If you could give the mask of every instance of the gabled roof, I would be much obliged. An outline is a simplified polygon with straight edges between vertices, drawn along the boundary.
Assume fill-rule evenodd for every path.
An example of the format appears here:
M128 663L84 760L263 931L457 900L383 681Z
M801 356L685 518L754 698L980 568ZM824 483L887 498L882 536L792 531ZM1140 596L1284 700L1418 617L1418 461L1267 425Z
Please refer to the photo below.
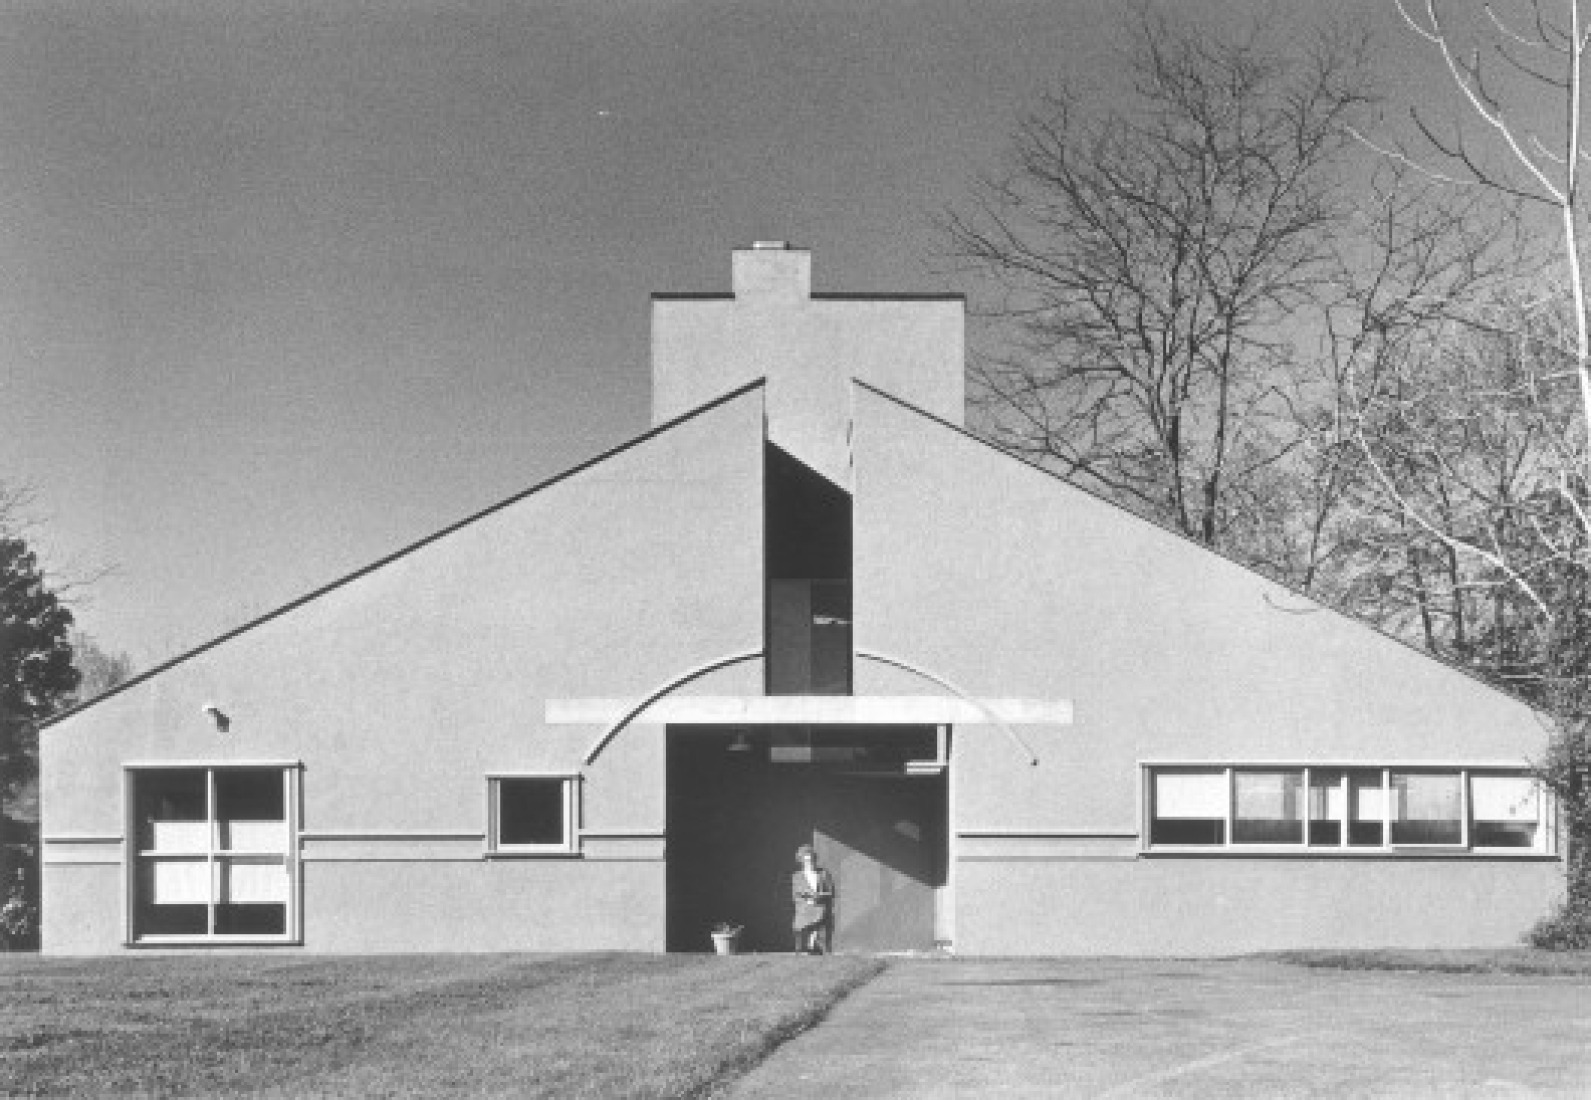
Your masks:
M1301 589L1291 582L1271 575L1218 548L1209 546L1172 527L1140 514L1092 488L1079 484L1044 466L998 447L986 438L859 379L852 379L856 386L1006 459L1035 471L1073 491L1106 505L1130 520L1146 525L1175 538L1198 551L1220 559L1314 606L1296 609L1272 605L1278 612L1295 615L1325 612L1373 634L1390 641L1430 662L1455 672L1493 691L1523 703L1540 713L1539 705L1511 686L1497 683L1471 668L1434 653L1404 638Z
M455 533L669 431L763 386L764 380L756 380L724 394L493 504L468 515L399 549L135 675L92 698L57 712L39 723L40 728L50 726L165 672L258 627L270 622Z

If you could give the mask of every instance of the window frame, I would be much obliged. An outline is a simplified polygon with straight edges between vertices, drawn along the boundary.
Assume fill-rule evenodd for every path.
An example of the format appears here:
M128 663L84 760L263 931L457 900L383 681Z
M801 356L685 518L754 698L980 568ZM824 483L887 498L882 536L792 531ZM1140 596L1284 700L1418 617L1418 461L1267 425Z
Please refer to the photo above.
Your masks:
M567 858L581 855L582 774L572 771L502 771L486 773L486 805L485 858L535 859L540 858ZM500 801L503 781L538 780L561 782L563 841L553 844L503 844L500 839L501 812Z
M124 847L123 869L124 925L123 943L129 947L287 945L302 944L301 760L173 760L123 763ZM283 932L279 933L139 933L137 922L141 869L146 863L176 856L208 866L211 897L207 903L207 925L214 927L216 867L221 860L281 858L288 885ZM176 853L140 847L141 834L138 801L138 780L141 775L163 771L201 771L205 774L207 839L204 850ZM272 770L282 773L284 838L281 851L222 848L216 815L216 774L220 771Z
M1538 839L1536 844L1530 847L1502 845L1481 845L1473 843L1476 819L1473 808L1473 786L1475 778L1518 778L1519 771L1481 766L1466 770L1464 785L1467 811L1466 818L1466 839L1470 841L1473 850L1490 854L1514 852L1531 855L1557 852L1557 815L1555 801L1551 791L1539 783L1535 783ZM1479 819L1489 821L1495 819Z
M1226 834L1226 846L1267 851L1278 850L1287 851L1308 845L1308 813L1309 769L1291 766L1242 764L1230 766L1226 770L1229 827ZM1239 816L1238 793L1238 777L1247 774L1282 774L1294 771L1300 772L1296 798L1298 802L1299 841L1235 841L1239 821L1270 819L1246 818Z
M1154 759L1139 761L1140 789L1140 854L1198 856L1282 856L1300 858L1377 858L1422 856L1528 860L1558 860L1557 806L1550 790L1537 783L1537 840L1531 847L1474 845L1473 778L1480 777L1534 778L1527 766L1512 762L1453 763L1425 761L1407 762ZM1204 844L1153 843L1155 775L1166 771L1224 771L1227 785L1227 826L1221 843ZM1303 841L1274 843L1234 843L1232 826L1236 818L1237 774L1246 771L1299 771ZM1460 794L1460 841L1431 843L1392 842L1392 827L1395 821L1392 779L1397 774L1457 774ZM1310 795L1316 772L1339 773L1343 791L1337 844L1312 843ZM1380 776L1381 842L1376 845L1350 843L1354 809L1353 780L1368 773Z
M1155 849L1184 848L1192 850L1214 849L1230 843L1233 820L1232 786L1232 768L1218 765L1182 765L1157 769L1144 769L1145 811L1143 838L1146 846L1150 843L1161 791L1155 781L1156 770L1181 772L1186 775L1218 776L1226 788L1220 827L1222 840L1218 843L1202 844L1155 844ZM1178 820L1215 821L1213 817L1165 818L1159 820Z

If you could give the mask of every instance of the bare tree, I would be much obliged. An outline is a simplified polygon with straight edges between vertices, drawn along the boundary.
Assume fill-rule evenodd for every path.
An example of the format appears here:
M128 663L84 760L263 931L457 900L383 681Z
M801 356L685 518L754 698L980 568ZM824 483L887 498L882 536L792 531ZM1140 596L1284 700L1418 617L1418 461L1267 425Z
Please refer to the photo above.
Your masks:
M1495 544L1448 527L1401 494L1385 469L1371 461L1383 489L1411 521L1454 553L1470 557L1501 573L1550 621L1555 606L1531 585L1529 573L1540 552L1583 567L1591 547L1591 505L1586 495L1591 436L1591 360L1588 356L1587 300L1580 240L1583 202L1579 190L1579 163L1586 156L1581 139L1581 85L1588 32L1583 28L1577 0L1562 0L1558 22L1535 0L1524 23L1509 21L1488 4L1479 6L1486 24L1462 28L1439 0L1425 0L1418 15L1401 0L1394 0L1406 23L1437 52L1460 98L1491 142L1489 148L1470 139L1463 126L1440 128L1417 106L1410 113L1416 128L1442 166L1435 168L1398 147L1360 137L1366 144L1440 182L1477 187L1505 199L1551 212L1559 236L1562 278L1556 287L1537 283L1529 300L1514 296L1498 310L1477 309L1470 319L1472 328L1505 331L1526 344L1519 357L1527 366L1530 416L1556 416L1566 409L1570 419L1560 430L1537 441L1546 454L1533 468L1538 492L1551 493L1578 529L1568 541L1556 540L1520 562L1510 561ZM1540 117L1544 107L1558 116L1544 129L1522 120ZM1490 389L1474 393L1478 405L1491 399ZM1493 32L1489 42L1474 38L1477 28ZM1519 81L1525 80L1541 102L1533 102ZM1566 408L1564 389L1577 395Z
M1510 217L1467 198L1435 195L1396 166L1370 174L1359 187L1351 213L1336 227L1334 268L1312 298L1313 314L1294 316L1299 329L1317 334L1319 354L1301 354L1275 384L1284 386L1301 443L1279 468L1268 503L1272 513L1236 550L1246 561L1375 623L1408 634L1407 612L1422 601L1419 593L1398 592L1398 576L1408 566L1400 535L1408 522L1390 512L1378 494L1366 492L1367 462L1354 431L1359 407L1352 383L1357 373L1383 371L1494 288L1508 285L1524 267Z
M73 630L69 637L73 655L73 663L81 675L71 703L77 705L91 700L128 680L132 676L134 668L132 658L125 652L108 650L92 637L81 630Z
M1372 378L1356 390L1363 401L1356 427L1376 488L1450 568L1453 592L1479 594L1489 607L1490 646L1499 665L1515 664L1541 681L1537 697L1550 707L1556 726L1543 776L1559 793L1571 827L1568 904L1547 939L1591 945L1591 623L1584 607L1591 570L1591 362L1582 235L1583 86L1588 32L1577 0L1531 0L1505 12L1483 2L1465 9L1436 0L1394 1L1404 21L1441 61L1467 120L1443 127L1421 106L1410 111L1424 151L1364 137L1365 143L1441 182L1505 198L1546 213L1561 277L1477 312L1470 326L1410 362L1421 369ZM1476 330L1490 330L1496 339L1476 339Z
M1563 508L1556 441L1572 429L1573 404L1541 386L1537 343L1518 330L1480 329L1457 320L1421 332L1418 339L1365 365L1352 379L1359 403L1352 423L1372 478L1368 488L1405 568L1409 602L1421 612L1423 639L1429 648L1537 694L1548 629L1558 603L1564 569L1574 566L1579 538L1573 512ZM1530 320L1522 317L1511 327L1524 328Z
M1019 126L1010 171L983 184L975 208L949 217L954 253L999 289L989 312L1003 322L975 365L981 408L994 441L1094 488L1213 547L1239 542L1263 518L1282 464L1302 440L1283 379L1295 354L1296 313L1335 271L1334 235L1346 211L1339 163L1350 122L1367 102L1365 39L1339 31L1322 33L1299 51L1270 49L1259 32L1234 45L1145 9L1130 27L1125 59L1133 95L1119 108L1091 115L1071 93L1054 96Z
M1572 308L1569 340L1559 345L1573 357L1561 376L1578 381L1581 457L1591 433L1591 338L1588 334L1587 293L1581 242L1584 201L1580 192L1581 162L1587 158L1582 135L1583 88L1587 44L1591 37L1576 0L1562 0L1549 11L1540 0L1532 0L1516 20L1503 15L1488 2L1477 6L1491 35L1489 41L1467 34L1441 0L1424 0L1417 14L1405 0L1393 0L1407 25L1438 53L1456 91L1490 144L1480 149L1461 126L1443 130L1416 106L1409 114L1428 146L1446 163L1440 170L1429 166L1402 148L1375 147L1444 181L1473 184L1547 209L1557 223L1567 295Z

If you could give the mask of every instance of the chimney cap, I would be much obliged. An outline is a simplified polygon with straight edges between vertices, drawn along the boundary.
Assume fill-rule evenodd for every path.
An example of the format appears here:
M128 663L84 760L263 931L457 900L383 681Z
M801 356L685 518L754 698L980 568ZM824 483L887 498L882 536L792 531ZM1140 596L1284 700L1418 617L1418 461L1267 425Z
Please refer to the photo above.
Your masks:
M789 250L789 245L787 241L779 240L759 240L753 242L752 247L755 250Z

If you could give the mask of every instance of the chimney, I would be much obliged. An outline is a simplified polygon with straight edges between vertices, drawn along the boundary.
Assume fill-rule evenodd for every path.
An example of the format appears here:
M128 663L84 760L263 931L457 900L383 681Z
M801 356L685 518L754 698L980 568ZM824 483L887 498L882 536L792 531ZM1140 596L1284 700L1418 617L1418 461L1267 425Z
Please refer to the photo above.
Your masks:
M811 293L811 253L779 241L764 241L732 252L732 294L654 295L652 310L653 422L659 425L745 384L764 378L767 440L835 485L848 490L852 481L850 447L853 412L853 378L958 425L964 406L964 301L957 295Z
M750 249L737 249L732 252L732 290L737 300L764 298L786 303L809 299L811 291L811 253L805 250L791 249L785 241L756 241Z

